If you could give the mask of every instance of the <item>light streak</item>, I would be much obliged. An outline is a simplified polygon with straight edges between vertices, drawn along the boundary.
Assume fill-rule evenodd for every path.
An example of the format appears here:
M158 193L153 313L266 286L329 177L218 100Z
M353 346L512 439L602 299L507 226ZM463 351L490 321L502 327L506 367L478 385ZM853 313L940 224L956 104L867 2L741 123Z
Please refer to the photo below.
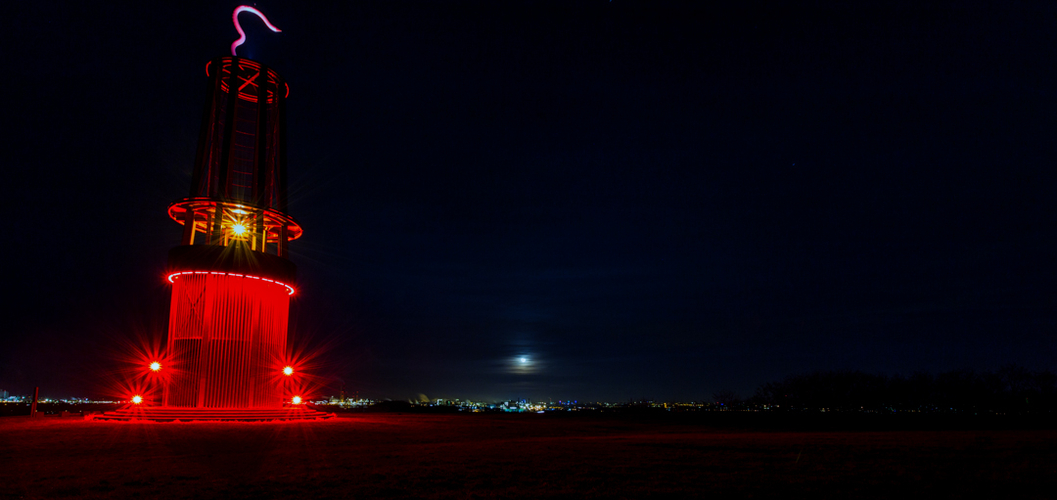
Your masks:
M246 35L239 23L238 16L241 12L249 12L258 16L265 24L268 28L277 33L282 31L271 24L264 14L255 8L245 5L240 5L233 11L232 19L236 29L240 36L237 40L232 43L231 48L231 52L233 56L237 56L236 49L246 41Z

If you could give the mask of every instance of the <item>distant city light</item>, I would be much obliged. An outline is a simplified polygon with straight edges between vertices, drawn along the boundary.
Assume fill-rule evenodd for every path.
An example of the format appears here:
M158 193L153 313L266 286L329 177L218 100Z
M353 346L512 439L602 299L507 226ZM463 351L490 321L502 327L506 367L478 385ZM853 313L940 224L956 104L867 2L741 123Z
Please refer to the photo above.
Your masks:
M292 367L291 366L287 366L283 368L283 374L288 376L292 375L294 371Z
M131 401L135 404L140 404L142 401L142 397L138 395L134 395Z
M150 363L150 365L149 366L151 370L156 372L160 370L162 365L158 362L157 361Z
M302 400L303 399L299 396L294 396L292 399L292 403L296 405L301 404Z

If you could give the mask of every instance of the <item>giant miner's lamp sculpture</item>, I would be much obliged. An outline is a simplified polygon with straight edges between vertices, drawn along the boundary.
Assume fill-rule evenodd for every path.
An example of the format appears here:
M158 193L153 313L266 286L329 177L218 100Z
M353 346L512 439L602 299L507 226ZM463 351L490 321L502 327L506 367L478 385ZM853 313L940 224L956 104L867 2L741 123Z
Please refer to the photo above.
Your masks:
M256 13L272 31L279 32L258 10L242 5L232 14L240 37L232 46L232 56L216 58L206 65L209 87L189 196L170 204L167 214L183 227L181 244L169 252L167 277L172 286L165 364L151 366L151 370L167 372L158 379L162 389L162 407L138 406L106 415L117 418L258 420L274 418L318 418L326 414L300 408L283 410L287 402L301 401L300 394L290 393L287 347L289 304L294 291L296 268L289 258L288 243L302 236L302 227L287 213L285 107L290 88L279 73L259 62L234 55L237 47L246 39L237 19L240 12Z

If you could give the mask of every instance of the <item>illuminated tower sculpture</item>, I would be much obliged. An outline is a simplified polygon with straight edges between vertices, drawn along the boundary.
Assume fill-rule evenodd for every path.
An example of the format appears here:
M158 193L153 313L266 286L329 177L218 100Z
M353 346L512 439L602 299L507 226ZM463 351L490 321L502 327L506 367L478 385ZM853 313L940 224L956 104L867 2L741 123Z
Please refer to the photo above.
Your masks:
M168 215L183 226L182 244L169 251L168 280L173 284L166 349L172 370L164 394L164 407L205 408L282 408L284 398L282 374L286 349L290 296L294 294L295 266L288 259L287 243L302 236L302 229L287 212L285 120L285 102L290 88L278 73L261 63L233 55L244 36L232 46L232 56L215 59L206 65L209 87L189 197L170 204ZM239 11L251 10L277 32L257 10L241 7L234 12L236 29L242 34L237 18Z
M302 236L302 228L287 213L285 119L285 103L290 88L277 72L258 62L234 55L237 47L246 39L237 19L240 12L256 13L272 31L279 31L255 8L239 5L232 16L240 38L231 45L232 56L216 58L206 65L209 87L189 196L169 205L168 215L183 226L182 243L168 252L168 277L172 290L164 363L153 361L149 367L162 387L162 405L143 407L140 394L132 398L132 407L94 417L98 419L206 420L249 420L327 418L331 415L302 408L283 410L285 400L298 404L300 395L285 392L293 370L287 364L287 340L290 297L294 294L295 266L288 259L287 243Z

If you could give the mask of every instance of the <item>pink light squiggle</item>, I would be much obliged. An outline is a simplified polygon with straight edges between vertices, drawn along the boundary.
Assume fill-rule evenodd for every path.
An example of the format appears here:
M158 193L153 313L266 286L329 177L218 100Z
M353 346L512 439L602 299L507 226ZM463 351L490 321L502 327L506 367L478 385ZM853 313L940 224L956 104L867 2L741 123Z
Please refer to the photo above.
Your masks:
M274 32L281 32L281 30L271 24L264 14L255 8L247 5L241 5L235 8L232 17L235 27L240 36L237 40L232 43L231 48L231 52L233 56L237 56L236 51L237 47L244 43L247 37L245 33L239 24L238 17L241 12L249 12L258 16L266 25L270 29Z

